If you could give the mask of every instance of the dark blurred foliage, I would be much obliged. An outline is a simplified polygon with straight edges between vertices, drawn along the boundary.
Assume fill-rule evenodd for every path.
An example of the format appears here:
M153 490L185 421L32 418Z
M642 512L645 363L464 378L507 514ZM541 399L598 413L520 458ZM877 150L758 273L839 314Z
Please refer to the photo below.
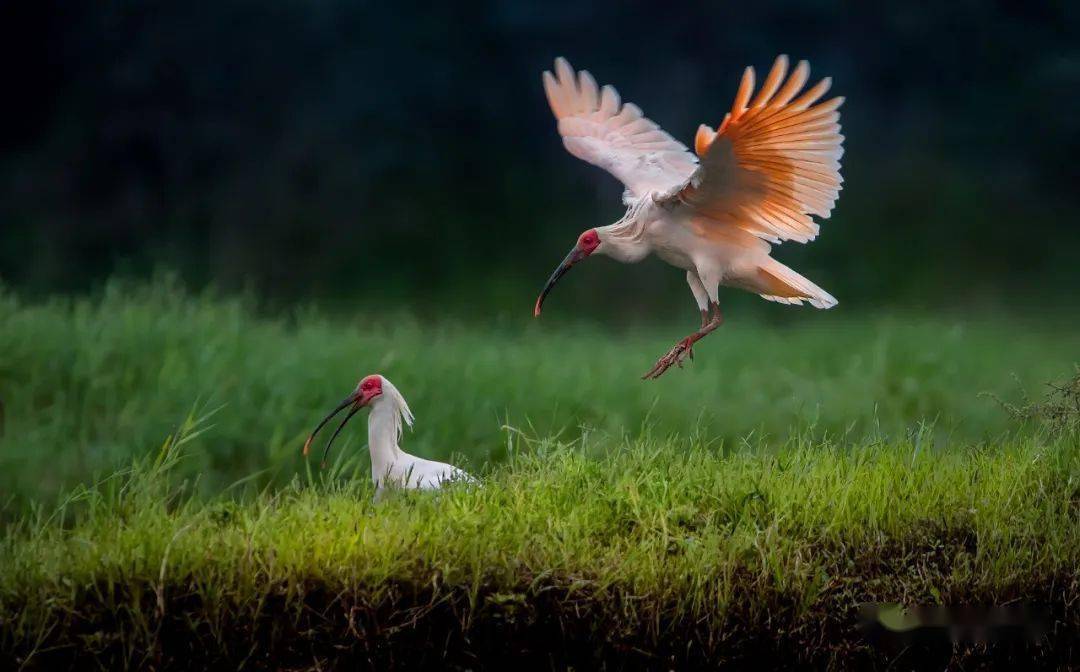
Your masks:
M375 3L341 0L176 2L128 1L73 3L37 0L5 3L0 18L5 91L0 134L0 279L30 292L83 290L114 274L145 275L162 266L177 269L191 285L250 286L264 296L408 302L423 307L474 300L480 305L529 309L534 293L582 229L618 218L620 187L613 178L563 152L538 76L558 54L613 85L671 133L689 143L698 122L718 123L729 107L743 65L766 69L778 52L810 60L814 75L834 77L833 93L844 95L845 189L819 240L806 247L788 243L775 253L851 305L885 301L919 305L1076 305L1080 278L1080 191L1075 157L1080 153L1080 3L872 3L823 1L730 3L572 2ZM600 310L693 306L681 274L653 261L633 270L604 261L587 264L559 288L565 302Z

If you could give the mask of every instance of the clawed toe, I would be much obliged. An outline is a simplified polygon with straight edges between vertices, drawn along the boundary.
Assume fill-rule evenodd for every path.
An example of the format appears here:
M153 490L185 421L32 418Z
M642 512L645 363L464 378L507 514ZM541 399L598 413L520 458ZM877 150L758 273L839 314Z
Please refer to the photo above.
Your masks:
M658 360L650 370L646 374L642 376L642 379L655 379L660 377L664 373L673 365L683 368L683 362L686 358L693 359L693 349L691 344L685 340L678 343L666 354Z
M719 327L723 319L717 303L712 301L712 314L702 310L703 325L699 331L679 341L667 354L660 358L648 372L642 376L642 379L656 379L667 371L673 364L682 368L684 362L687 358L694 360L693 346L696 342Z

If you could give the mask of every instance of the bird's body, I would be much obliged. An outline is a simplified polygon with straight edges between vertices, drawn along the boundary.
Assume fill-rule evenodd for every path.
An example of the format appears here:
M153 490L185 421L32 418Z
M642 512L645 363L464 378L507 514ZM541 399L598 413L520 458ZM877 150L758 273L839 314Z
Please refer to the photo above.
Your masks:
M574 264L595 252L631 264L652 254L687 272L687 280L702 316L702 329L681 341L645 375L654 378L692 354L692 344L721 324L718 287L727 286L757 293L768 300L827 308L837 303L830 294L770 256L772 245L788 239L807 243L819 232L813 216L828 218L840 190L839 160L842 153L837 111L842 98L814 104L829 87L828 79L799 95L810 71L803 61L787 76L787 58L780 56L753 101L754 70L746 68L734 105L717 131L702 124L695 140L696 155L653 123L632 103L623 104L611 86L600 88L586 70L576 74L564 59L556 59L556 74L544 73L545 89L566 148L572 154L613 174L625 184L626 213L618 222L586 231L549 281L536 304L536 315L552 286Z
M372 477L377 493L388 486L410 489L433 489L455 480L471 480L471 476L462 470L451 465L418 457L405 452L399 446L404 424L412 425L413 417L408 406L398 390L385 380L383 394L372 402L368 425L368 441L371 460Z
M362 407L369 406L368 439L373 482L376 488L376 499L381 498L387 489L399 488L428 490L437 488L454 481L474 482L474 478L464 471L451 465L414 456L402 450L399 445L405 425L412 426L414 418L403 396L389 380L380 375L370 375L361 380L355 391L321 422L304 445L304 455L308 452L315 435L331 418L346 407L352 408L327 444L326 451L351 417Z
M699 234L693 225L695 213L682 203L659 204L649 200L628 211L628 219L595 229L605 243L602 254L626 263L636 263L654 254L662 260L689 273L688 281L700 310L708 310L709 299L716 300L717 296L706 289L714 286L727 286L757 293L768 299L795 303L806 300L820 307L831 307L835 299L770 256L771 245L766 241L737 227L722 228L706 237ZM785 279L795 281L793 274L806 283L806 287L784 286Z

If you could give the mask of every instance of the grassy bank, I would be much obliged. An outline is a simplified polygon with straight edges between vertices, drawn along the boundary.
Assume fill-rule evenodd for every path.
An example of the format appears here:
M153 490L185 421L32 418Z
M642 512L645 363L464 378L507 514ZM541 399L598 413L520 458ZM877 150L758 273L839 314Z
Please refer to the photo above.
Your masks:
M1040 398L1044 383L1071 373L1080 338L1068 324L1015 319L824 315L803 310L784 324L738 319L701 344L693 364L649 385L637 378L683 329L669 325L609 332L590 326L509 321L468 324L383 315L328 317L309 310L265 316L242 300L192 295L161 285L109 288L98 298L24 304L11 294L0 295L0 394L6 415L0 445L0 483L5 493L0 561L0 667L79 666L305 668L441 664L495 668L513 656L552 666L893 665L1027 661L1075 664L1080 533L1080 443L1073 406L1080 389L1058 395L1058 406L1024 405L1020 388ZM481 476L482 485L373 504L361 419L326 471L299 457L303 437L331 405L371 370L397 382L419 418L404 447L426 456L453 457ZM1049 604L1053 622L1040 647L873 649L857 630L857 604ZM1020 404L1011 412L982 392Z
M582 447L513 439L508 461L487 475L481 488L462 487L433 496L400 496L375 506L367 481L313 476L245 502L190 497L190 485L172 474L173 450L77 495L79 513L35 517L9 529L0 549L0 617L3 621L3 651L10 661L44 669L73 660L160 666L231 665L432 664L446 656L461 666L539 651L555 664L695 662L869 663L885 661L856 632L856 605L862 602L998 604L1021 600L1057 605L1058 640L1080 624L1075 606L1080 549L1080 446L1072 439L1015 438L992 445L937 450L915 441L842 445L793 439L780 446L757 444L726 452L696 441L645 437ZM1042 648L1048 662L1060 663L1069 649Z

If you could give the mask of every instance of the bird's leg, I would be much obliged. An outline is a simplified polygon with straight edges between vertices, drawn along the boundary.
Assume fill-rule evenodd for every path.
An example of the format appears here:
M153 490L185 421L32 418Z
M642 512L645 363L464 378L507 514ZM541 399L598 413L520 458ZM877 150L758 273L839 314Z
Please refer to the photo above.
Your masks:
M667 354L660 358L652 368L641 378L646 379L656 379L664 373L674 364L681 368L683 361L688 357L693 360L693 345L699 340L719 327L723 321L723 317L718 302L710 302L710 311L702 311L702 326L698 331L677 342Z

